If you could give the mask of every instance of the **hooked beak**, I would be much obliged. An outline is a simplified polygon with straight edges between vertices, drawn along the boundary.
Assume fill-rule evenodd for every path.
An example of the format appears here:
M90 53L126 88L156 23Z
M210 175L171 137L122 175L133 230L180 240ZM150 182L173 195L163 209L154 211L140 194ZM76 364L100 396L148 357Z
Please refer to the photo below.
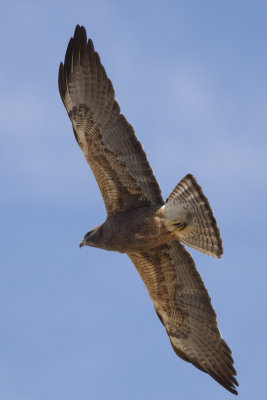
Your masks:
M80 248L86 245L86 243L84 239L83 239L79 246Z

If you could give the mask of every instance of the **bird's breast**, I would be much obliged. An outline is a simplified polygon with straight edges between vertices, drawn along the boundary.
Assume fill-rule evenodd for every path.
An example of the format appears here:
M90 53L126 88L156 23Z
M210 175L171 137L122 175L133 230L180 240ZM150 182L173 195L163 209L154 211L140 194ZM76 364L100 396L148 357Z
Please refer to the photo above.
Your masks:
M159 207L144 207L139 209L124 213L119 214L109 217L103 226L104 249L126 253L155 247L167 242L172 238L171 233L167 231L162 218Z

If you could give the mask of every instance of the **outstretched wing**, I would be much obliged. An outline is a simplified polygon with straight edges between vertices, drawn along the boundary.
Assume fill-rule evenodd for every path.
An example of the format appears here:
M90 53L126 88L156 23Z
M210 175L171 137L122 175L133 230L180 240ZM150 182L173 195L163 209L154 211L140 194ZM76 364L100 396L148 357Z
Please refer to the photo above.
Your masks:
M120 108L116 100L113 87L100 61L99 55L94 50L92 41L87 39L85 28L77 25L73 38L70 39L65 58L64 66L61 62L59 69L59 89L61 97L72 123L76 139L92 169L100 189L109 215L116 212L133 208L137 208L142 205L163 204L160 188L154 176L142 147L136 136L132 127L120 112Z
M174 241L168 244L140 253L128 254L135 265L146 286L159 317L166 329L173 347L178 356L194 365L210 375L230 392L237 394L235 385L239 385L235 378L236 372L233 366L234 361L231 355L231 351L226 343L222 338L217 326L216 314L211 304L210 298L202 280L195 266L193 259L180 242Z

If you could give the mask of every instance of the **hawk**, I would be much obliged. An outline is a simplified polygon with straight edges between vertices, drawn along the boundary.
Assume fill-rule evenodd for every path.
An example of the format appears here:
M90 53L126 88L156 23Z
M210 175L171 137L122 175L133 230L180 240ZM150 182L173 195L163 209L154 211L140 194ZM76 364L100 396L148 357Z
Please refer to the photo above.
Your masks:
M129 256L144 282L159 318L165 327L172 346L177 355L208 374L233 394L237 394L237 380L230 349L222 337L217 325L216 314L212 306L209 295L197 270L193 259L183 245L188 245L204 253L220 258L223 253L222 242L219 229L208 201L193 175L188 174L177 185L165 202L162 197L160 188L147 159L142 146L136 136L134 130L120 110L119 104L115 99L113 86L102 65L98 54L95 50L91 39L87 40L85 27L77 25L74 35L69 42L64 61L59 68L59 89L62 100L72 123L75 137L91 168L101 191L107 212L107 218L105 222L91 230L84 236L80 246L90 246L125 253Z

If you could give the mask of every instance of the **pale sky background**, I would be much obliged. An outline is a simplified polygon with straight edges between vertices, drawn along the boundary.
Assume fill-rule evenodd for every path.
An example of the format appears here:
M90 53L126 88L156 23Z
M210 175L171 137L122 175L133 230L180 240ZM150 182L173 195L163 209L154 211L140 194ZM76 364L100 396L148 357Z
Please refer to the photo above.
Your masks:
M176 1L2 1L0 8L1 61L0 66L1 143L0 150L1 197L0 346L0 398L4 400L152 400L231 399L235 398L207 375L178 358L173 351L142 282L127 256L78 246L85 233L105 219L105 208L95 180L73 136L71 125L58 93L57 76L59 62L63 60L68 42L77 23L85 26L115 87L116 95L123 112L136 131L166 198L181 178L189 172L195 175L210 200L224 240L225 255L220 261L190 250L208 289L218 316L219 328L233 352L240 385L239 398L243 400L263 400L267 398L266 380L267 284L266 264L267 78L267 1L190 0Z

